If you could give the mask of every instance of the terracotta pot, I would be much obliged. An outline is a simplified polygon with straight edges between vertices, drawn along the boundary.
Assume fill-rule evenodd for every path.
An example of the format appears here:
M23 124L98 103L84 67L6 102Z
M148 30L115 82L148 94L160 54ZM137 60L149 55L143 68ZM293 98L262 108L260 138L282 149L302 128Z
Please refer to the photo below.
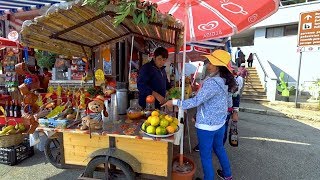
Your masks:
M173 169L172 172L172 180L192 180L196 170L196 166L194 162L190 159L184 156L183 157L183 162L185 163L189 163L192 167L191 171L185 172L178 172ZM179 157L180 157L179 155L174 158L173 157L173 162L178 161L179 163Z
M30 92L26 84L22 83L24 84L19 85L18 87L20 91L20 92L23 96L29 94Z

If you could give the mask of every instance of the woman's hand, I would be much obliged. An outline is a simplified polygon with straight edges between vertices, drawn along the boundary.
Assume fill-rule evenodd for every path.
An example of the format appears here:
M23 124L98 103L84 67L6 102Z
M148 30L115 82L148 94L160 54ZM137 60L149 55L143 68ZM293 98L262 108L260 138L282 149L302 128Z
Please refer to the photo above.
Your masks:
M160 107L164 107L167 106L168 108L172 108L173 106L172 100L169 100Z

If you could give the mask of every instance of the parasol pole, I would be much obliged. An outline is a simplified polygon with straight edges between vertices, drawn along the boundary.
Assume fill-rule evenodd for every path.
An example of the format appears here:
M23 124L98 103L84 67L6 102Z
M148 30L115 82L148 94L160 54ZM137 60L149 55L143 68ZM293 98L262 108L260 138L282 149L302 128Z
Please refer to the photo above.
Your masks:
M134 36L132 36L131 43L130 59L129 68L129 73L128 77L129 87L130 89L130 81L131 75L132 65L132 61L133 57L132 59L133 51L133 46L134 40Z
M184 100L185 90L185 70L186 52L186 43L187 25L187 14L188 6L185 6L184 21L184 29L183 48L183 52L182 71L182 77L181 82L182 80L181 88L182 92L181 93L181 100ZM180 121L180 136L180 150L179 163L181 167L183 164L183 143L184 137L184 112L182 108L180 107L179 109L178 118ZM185 0L185 4L187 4L187 1Z

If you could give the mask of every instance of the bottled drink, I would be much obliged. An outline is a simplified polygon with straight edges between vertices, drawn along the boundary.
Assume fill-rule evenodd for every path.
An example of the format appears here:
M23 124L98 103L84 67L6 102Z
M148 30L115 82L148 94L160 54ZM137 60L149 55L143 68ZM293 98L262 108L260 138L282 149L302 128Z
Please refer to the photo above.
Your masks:
M14 112L14 117L17 117L15 118L20 117L21 117L20 113L21 115L20 107L17 102L18 101L15 101Z
M9 113L9 117L13 117L14 115L13 116L14 104L11 102L10 101L11 106L10 104Z
M9 117L10 115L10 103L9 105L8 101L6 101L5 108L6 116Z

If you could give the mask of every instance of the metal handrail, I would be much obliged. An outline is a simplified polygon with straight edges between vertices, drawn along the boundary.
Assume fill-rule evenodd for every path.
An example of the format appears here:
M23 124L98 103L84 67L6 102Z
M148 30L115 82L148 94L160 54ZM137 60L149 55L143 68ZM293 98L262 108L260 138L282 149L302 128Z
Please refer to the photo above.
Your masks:
M253 53L253 54L257 59L265 75L265 77L269 77L265 69L264 68L264 67L259 58L257 54L255 53ZM265 83L266 82L266 78L264 78Z

